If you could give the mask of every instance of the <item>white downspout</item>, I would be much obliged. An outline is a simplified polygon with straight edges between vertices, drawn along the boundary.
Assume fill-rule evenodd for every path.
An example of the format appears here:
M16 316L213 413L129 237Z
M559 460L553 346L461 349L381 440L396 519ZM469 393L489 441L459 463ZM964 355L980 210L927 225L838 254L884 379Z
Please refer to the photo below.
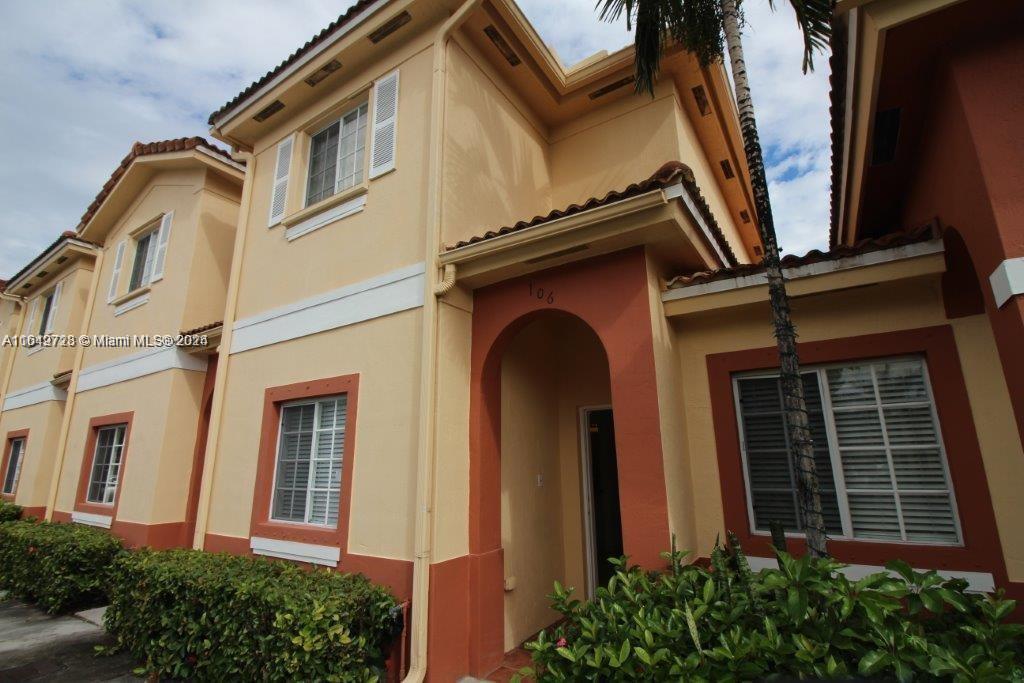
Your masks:
M437 297L454 287L455 272L446 268L444 280L439 282L437 260L441 242L443 171L443 146L445 103L447 88L447 44L453 32L483 0L466 0L438 30L433 46L433 57L430 153L428 175L428 222L426 253L426 282L423 314L424 318L421 365L420 410L417 471L415 550L413 574L413 601L411 632L411 666L405 681L418 682L425 678L427 665L429 572L433 548L433 520L436 443L437 357L439 323Z

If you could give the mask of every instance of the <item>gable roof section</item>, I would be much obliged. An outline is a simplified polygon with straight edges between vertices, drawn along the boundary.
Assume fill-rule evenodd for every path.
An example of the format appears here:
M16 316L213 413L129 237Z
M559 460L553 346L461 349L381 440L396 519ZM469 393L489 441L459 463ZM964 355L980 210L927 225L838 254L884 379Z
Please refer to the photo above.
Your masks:
M896 232L877 238L864 239L851 246L844 245L836 246L826 252L814 249L801 256L789 254L780 259L783 269L790 269L828 261L834 261L882 250L924 242L938 237L934 224L929 223L912 230ZM762 273L765 269L762 263L756 264L743 264L711 271L702 271L678 276L668 280L667 289L678 289L690 286Z
M592 197L579 204L572 204L563 209L551 211L547 214L489 231L445 248L449 251L531 228L559 219L593 209L609 205L658 189L664 189L681 182L690 194L714 238L731 265L738 264L732 249L702 195L691 170L687 165L677 161L671 161L664 164L652 175L621 190L607 192L603 197Z
M132 162L137 158L150 155L165 153L188 151L201 147L235 164L240 163L233 160L228 152L206 141L204 137L194 136L146 143L135 142L130 151L123 159L83 214L76 229L80 231L93 217L127 171Z
M364 10L379 0L358 0L347 10L278 65L252 83L210 115L207 123L212 126L226 112L247 98L265 85L287 68L296 62L324 41L335 31L345 26Z
M68 241L72 240L90 247L98 247L102 246L90 241L79 237L77 233L72 231L64 231L50 244L44 249L26 265L8 279L4 284L4 289L8 289L8 285L15 283L24 275L32 270L41 261L45 260L47 256Z

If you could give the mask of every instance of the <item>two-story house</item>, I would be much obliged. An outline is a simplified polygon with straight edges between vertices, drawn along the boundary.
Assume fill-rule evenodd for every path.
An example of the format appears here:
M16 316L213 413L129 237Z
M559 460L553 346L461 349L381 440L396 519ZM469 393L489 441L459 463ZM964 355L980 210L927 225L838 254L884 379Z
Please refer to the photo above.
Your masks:
M209 342L169 348L19 348L8 358L0 429L18 501L57 520L106 526L132 543L254 554L366 574L410 603L410 676L444 681L495 673L509 651L557 618L546 597L556 579L588 597L608 578L615 555L655 570L673 541L700 561L727 530L737 533L755 567L771 565L770 526L782 522L792 551L802 552L795 479L781 407L761 248L732 93L722 65L704 68L684 50L669 49L653 97L634 93L631 47L566 67L538 36L513 0L363 0L210 117L211 135L234 148L231 158L198 138L136 147L74 232L65 235L6 285L0 322L37 334L67 330L116 335L196 331ZM1024 519L1015 498L1024 485L1019 361L1022 283L1019 220L1019 86L1005 79L1024 65L1021 9L992 0L843 0L837 5L832 100L834 160L832 249L785 258L831 551L855 577L896 558L967 580L974 589L1024 596Z

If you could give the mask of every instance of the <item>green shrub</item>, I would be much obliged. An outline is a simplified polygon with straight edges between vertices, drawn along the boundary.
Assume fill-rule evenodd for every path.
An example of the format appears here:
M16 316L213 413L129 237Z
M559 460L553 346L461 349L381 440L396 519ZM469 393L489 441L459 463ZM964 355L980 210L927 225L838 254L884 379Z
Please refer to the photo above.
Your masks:
M31 521L15 521L0 524L0 586L9 590L16 597L37 603L51 614L74 609L104 604L108 571L115 557L122 553L122 545L118 539L101 530L73 524L55 524Z
M1015 609L1015 602L966 592L964 580L945 580L934 572L918 573L899 560L887 564L892 574L878 573L854 582L839 572L842 563L779 554L780 568L751 572L742 553L716 548L710 569L682 565L684 553L665 553L671 567L664 573L649 573L620 561L615 576L589 603L572 599L570 590L557 585L551 599L566 621L542 633L528 645L535 667L521 672L545 680L744 680L775 675L804 678L829 678L854 676L967 680L1024 680L1024 626L1000 623Z
M10 503L0 501L0 522L17 521L22 517L23 511L23 507Z
M123 555L115 562L105 623L120 647L144 662L144 670L151 675L198 680L320 680L363 681L381 678L394 623L391 612L396 603L390 594L362 576L302 568L289 563L187 550L153 551L143 550Z

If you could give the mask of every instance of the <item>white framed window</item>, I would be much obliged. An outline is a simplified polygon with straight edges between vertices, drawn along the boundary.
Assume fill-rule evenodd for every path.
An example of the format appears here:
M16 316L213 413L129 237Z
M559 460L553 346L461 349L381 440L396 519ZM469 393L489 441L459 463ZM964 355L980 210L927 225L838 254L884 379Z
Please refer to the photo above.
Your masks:
M123 457L127 424L121 424L101 427L97 430L93 460L86 496L86 502L100 504L113 504L117 490Z
M154 227L135 238L135 252L129 287L130 292L149 284L153 272L158 242L158 228Z
M347 414L347 393L330 397L291 402L281 406L278 441L270 519L278 521L333 527L338 523Z
M915 356L801 368L820 484L823 511L828 532L834 538L948 545L963 544L954 495L925 361ZM771 521L781 521L788 532L801 529L795 468L789 453L789 442L782 409L781 389L777 373L744 373L733 377L750 524L755 532L769 532Z
M306 207L313 204L364 181L365 154L368 105L364 102L311 136L309 165L306 189Z
M56 290L49 292L41 297L42 315L37 333L40 337L46 334L52 322L52 317L54 313L54 309Z
M9 446L9 454L6 471L4 473L2 494L14 494L16 490L22 464L24 453L25 441L24 437L10 439Z

